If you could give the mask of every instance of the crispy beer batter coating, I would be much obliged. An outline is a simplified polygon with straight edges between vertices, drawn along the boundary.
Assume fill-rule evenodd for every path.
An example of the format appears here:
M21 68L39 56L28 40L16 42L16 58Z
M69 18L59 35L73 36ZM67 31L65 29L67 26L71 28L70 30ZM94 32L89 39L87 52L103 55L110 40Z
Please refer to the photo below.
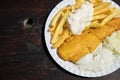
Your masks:
M85 31L80 35L72 36L65 41L58 49L58 53L59 55L62 59L74 62L78 61L80 58L89 53L92 53L97 47L107 36L111 35L114 31L119 30L120 30L120 18L117 18L113 19L109 22L103 26L102 26L99 28L95 28L89 29Z

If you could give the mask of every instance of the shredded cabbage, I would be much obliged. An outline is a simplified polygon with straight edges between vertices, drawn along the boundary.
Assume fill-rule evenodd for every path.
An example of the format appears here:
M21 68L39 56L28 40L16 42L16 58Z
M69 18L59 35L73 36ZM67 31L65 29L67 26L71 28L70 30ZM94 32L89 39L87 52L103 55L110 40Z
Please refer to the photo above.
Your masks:
M109 49L114 53L116 54L120 54L120 30L115 32L110 36L108 37L103 41L103 46Z

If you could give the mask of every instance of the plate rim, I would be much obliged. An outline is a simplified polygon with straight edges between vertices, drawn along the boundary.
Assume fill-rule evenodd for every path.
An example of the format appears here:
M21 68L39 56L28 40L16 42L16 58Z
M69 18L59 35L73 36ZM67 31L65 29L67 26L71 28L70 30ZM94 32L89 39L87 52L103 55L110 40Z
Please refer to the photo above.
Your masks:
M94 73L90 74L82 72L81 73L79 72L74 72L73 70L69 70L69 67L65 68L67 67L61 63L60 62L62 61L58 61L57 57L58 59L58 56L53 55L58 53L57 52L56 49L53 49L52 51L51 47L52 45L50 43L50 36L47 35L50 35L50 31L49 33L48 30L50 22L52 19L61 8L70 4L69 2L73 0L67 1L69 0L62 0L64 1L60 1L52 10L48 16L46 21L45 24L44 34L46 46L50 55L57 64L63 69L70 73L78 76L87 77L99 77L107 75L117 70L118 68L119 70L120 65L116 65L118 66L116 67L113 66L111 71L109 70L105 73L103 72L95 74L97 73L92 74ZM103 0L105 1L109 1L115 3L117 6L118 8L119 5L113 1L111 0ZM67 61L63 61L66 62L67 64ZM57 53L54 53L55 52ZM69 62L68 63L69 65Z

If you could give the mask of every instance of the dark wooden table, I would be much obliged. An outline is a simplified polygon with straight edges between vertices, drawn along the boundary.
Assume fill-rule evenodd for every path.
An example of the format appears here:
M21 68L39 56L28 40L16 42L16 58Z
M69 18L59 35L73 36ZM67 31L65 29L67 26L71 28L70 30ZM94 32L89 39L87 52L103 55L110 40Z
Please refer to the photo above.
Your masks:
M73 75L62 69L56 64L50 56L45 45L44 36L44 27L46 19L48 15L54 6L60 2L62 0L0 0L0 80L90 80L88 79L95 80L120 80L120 70L118 70L106 76L98 78L85 78ZM116 2L120 5L120 0L113 0Z

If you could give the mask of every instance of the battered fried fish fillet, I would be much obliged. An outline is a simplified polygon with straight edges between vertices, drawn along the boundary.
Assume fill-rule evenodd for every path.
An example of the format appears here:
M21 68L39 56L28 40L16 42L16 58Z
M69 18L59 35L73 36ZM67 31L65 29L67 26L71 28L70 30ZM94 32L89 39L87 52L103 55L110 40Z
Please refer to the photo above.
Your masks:
M65 60L68 60L74 62L78 61L80 58L89 53L92 53L97 47L107 36L111 35L114 31L119 30L120 30L120 18L116 18L112 20L105 25L99 28L89 29L85 31L80 35L72 36L65 41L58 49L58 53L61 58Z

